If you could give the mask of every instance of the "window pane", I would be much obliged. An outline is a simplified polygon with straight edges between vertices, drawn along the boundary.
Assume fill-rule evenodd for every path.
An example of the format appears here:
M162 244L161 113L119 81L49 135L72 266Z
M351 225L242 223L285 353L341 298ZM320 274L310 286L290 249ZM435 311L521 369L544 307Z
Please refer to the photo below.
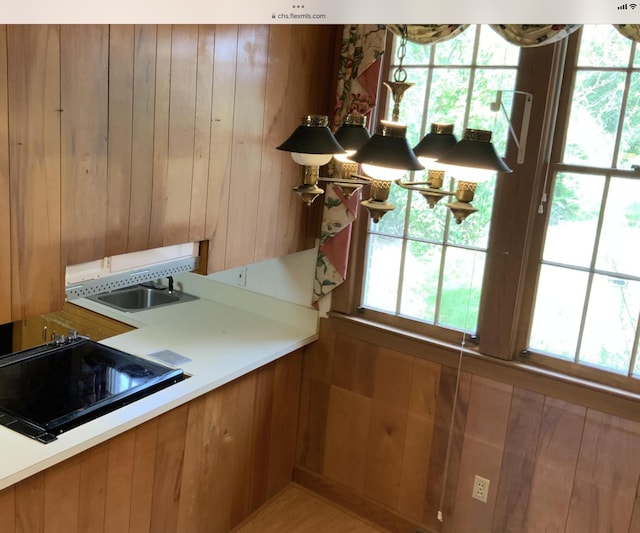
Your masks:
M576 352L588 278L588 273L547 265L542 265L539 278L530 339L530 348L542 352L573 360Z
M631 359L640 308L640 282L634 282L607 276L596 275L593 280L584 332L579 357L580 362L597 366L615 372L627 373Z
M605 24L601 25L583 25L582 32L580 50L577 64L581 67L585 66L608 67L628 67L630 51L632 41L621 35L612 25Z
M484 268L485 253L449 247L446 252L443 280L442 295L438 323L442 325L465 331L475 331L477 324L478 312Z
M638 248L640 244L640 181L631 179L617 178L612 178L608 193L607 202L596 263L597 269L623 274L640 276L640 252Z
M472 63L474 42L476 33L476 26L471 26L466 29L456 37L435 45L435 65L469 65Z
M419 141L423 135L421 121L416 121L414 117L421 117L424 111L425 99L428 78L427 73L424 69L407 69L408 76L406 82L415 84L403 94L400 110L400 122L407 124L407 139L411 147L415 146ZM387 104L388 114L390 119L393 106L392 99Z
M397 281L399 277L401 252L402 252L402 241L398 239L374 235L370 235L369 243L367 273L364 296L364 305L395 313L397 302Z
M520 49L519 47L511 44L489 27L481 27L481 40L478 52L478 57L477 61L479 65L513 66L518 64Z
M455 224L452 220L447 240L448 243L485 249L487 248L494 196L495 184L495 177L485 183L478 183L472 204L479 210L470 216L462 224Z
M633 165L640 165L640 73L632 73L630 84L630 88L628 93L624 120L618 157L617 168L627 169L631 169Z
M402 296L400 313L404 315L414 317L432 323L435 319L436 302L438 291L438 275L440 271L440 266L442 246L411 241L408 243L404 269Z
M370 223L371 231L389 234L389 235L402 236L404 231L405 211L407 200L407 191L392 183L390 190L388 201L395 206L395 209L385 214L377 224L372 222ZM364 189L368 192L368 188ZM366 199L366 192L364 196Z
M405 65L422 64L430 64L431 47L408 41L406 45L406 55L403 62ZM398 64L397 52L400 42L399 38L394 39L394 44L392 64Z
M577 73L565 149L564 163L582 164L593 166L608 167L612 166L614 149L620 113L625 77L624 73L616 72L589 71Z
M433 74L433 78L429 100L429 123L436 122L455 124L454 132L459 139L461 137L464 120L465 112L467 108L468 89L470 73L468 69L434 69Z
M408 236L419 239L428 240L434 242L442 243L444 239L444 235L446 220L446 211L441 204L446 200L441 200L433 209L429 208L427 201L417 192L411 192L412 199L409 217ZM422 180L423 177L416 178Z
M547 261L585 267L591 266L604 183L604 178L600 176L559 173L555 182L552 202L544 249L543 259Z
M492 141L498 153L503 154L505 149L508 132L508 121L502 111L495 112L491 110L491 103L495 101L497 90L510 90L514 87L516 71L512 69L478 69L475 74L469 121L469 128L492 130ZM510 102L512 97L510 93L503 94L506 111L510 114L511 106Z

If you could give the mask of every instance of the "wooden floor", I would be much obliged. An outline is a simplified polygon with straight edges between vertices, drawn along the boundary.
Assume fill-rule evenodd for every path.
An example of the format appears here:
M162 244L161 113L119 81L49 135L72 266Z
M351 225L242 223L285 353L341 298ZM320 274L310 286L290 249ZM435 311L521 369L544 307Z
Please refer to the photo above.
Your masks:
M264 505L245 521L233 530L233 533L307 533L378 533L388 531L371 525L333 505L311 492L295 484L291 484Z

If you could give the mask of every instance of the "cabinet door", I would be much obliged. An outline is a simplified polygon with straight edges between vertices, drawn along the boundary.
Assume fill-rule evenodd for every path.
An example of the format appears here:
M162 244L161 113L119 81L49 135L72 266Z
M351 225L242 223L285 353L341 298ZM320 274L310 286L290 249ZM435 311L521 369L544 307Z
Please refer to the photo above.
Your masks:
M11 229L11 277L12 321L62 308L63 295L60 238L60 92L59 27L46 25L8 25L7 30L7 81L9 152L9 174Z

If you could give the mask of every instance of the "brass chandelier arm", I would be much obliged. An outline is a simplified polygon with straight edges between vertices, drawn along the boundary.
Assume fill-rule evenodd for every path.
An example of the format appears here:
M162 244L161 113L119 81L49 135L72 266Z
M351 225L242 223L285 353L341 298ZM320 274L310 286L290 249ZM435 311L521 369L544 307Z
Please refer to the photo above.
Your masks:
M440 192L444 195L448 195L452 196L456 194L456 191L451 191L439 189L432 189L429 185L430 181L412 182L404 182L401 180L396 180L395 183L399 186L405 189L418 191L419 192L423 191L436 190Z

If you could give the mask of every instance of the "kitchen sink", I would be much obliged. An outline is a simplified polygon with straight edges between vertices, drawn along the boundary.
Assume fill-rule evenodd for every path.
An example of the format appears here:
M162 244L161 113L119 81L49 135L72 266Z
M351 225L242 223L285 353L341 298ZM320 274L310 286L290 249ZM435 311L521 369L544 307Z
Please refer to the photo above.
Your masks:
M125 312L135 312L147 310L154 308L190 301L197 300L197 296L178 291L170 291L165 288L158 288L145 285L138 285L105 293L90 296L87 298L97 302Z

